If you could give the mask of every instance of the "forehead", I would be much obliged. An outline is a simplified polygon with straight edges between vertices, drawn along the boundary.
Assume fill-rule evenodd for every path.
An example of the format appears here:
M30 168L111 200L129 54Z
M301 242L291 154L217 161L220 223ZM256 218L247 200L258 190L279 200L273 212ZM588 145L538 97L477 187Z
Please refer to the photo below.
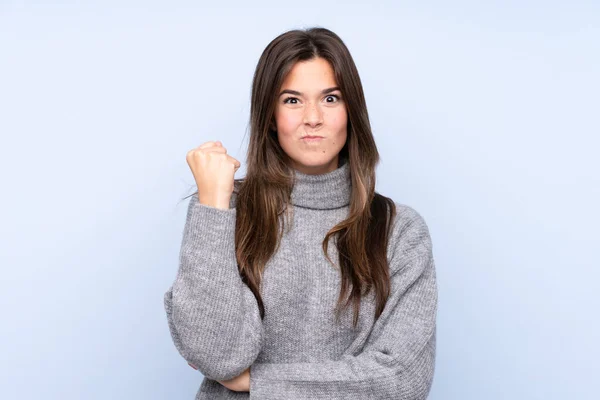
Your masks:
M326 60L322 58L317 58L309 60L297 62L292 68L284 80L282 85L282 89L292 89L313 88L316 90L320 90L326 87L336 86L337 84L331 64Z

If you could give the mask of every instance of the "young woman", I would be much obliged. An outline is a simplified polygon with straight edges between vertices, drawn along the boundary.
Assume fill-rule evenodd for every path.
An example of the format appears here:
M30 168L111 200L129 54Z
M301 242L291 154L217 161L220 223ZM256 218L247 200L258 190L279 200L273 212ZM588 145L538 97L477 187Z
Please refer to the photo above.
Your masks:
M274 39L263 52L254 74L251 102L251 131L245 179L233 179L240 164L219 141L209 141L187 153L187 160L198 188L189 201L177 276L164 298L170 331L177 350L190 365L205 376L195 399L426 399L432 382L435 362L437 290L431 240L427 224L416 210L375 192L375 170L379 157L371 129L360 78L348 49L336 34L324 28L288 31Z

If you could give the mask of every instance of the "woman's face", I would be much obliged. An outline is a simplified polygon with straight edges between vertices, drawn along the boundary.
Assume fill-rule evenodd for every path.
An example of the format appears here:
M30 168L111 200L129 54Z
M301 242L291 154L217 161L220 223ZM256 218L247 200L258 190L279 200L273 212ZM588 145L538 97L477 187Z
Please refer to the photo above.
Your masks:
M275 115L276 129L279 143L291 160L292 167L306 174L320 174L335 170L338 166L338 154L345 144L347 136L347 110L334 76L334 72L328 61L322 58L316 58L311 60L297 62L286 77L278 94ZM307 136L318 136L314 139L305 138Z

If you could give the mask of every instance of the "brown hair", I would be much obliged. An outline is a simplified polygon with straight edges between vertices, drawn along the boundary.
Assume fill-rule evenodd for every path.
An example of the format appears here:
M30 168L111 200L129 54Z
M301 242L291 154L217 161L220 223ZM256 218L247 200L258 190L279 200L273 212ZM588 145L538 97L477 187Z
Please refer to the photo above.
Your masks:
M353 326L357 324L361 296L368 294L371 289L375 290L376 306L375 319L381 315L391 289L386 251L392 224L396 214L395 204L391 199L375 192L375 168L379 161L379 156L372 133L360 77L350 53L343 41L333 32L320 26L303 30L290 30L274 38L264 50L257 64L252 83L250 122L250 138L247 154L247 172L245 178L235 179L236 213L235 244L239 271L242 279L253 292L259 305L261 317L264 318L264 307L259 289L265 264L277 250L286 224L280 216L292 212L289 203L294 180L294 170L288 164L289 158L279 144L273 127L277 94L287 74L296 62L309 60L319 57L326 59L331 64L347 108L347 140L339 155L349 163L352 189L348 217L328 231L322 243L323 251L329 262L333 264L327 252L329 238L335 234L341 274L341 288L336 307L336 319L343 307L353 304L354 313Z

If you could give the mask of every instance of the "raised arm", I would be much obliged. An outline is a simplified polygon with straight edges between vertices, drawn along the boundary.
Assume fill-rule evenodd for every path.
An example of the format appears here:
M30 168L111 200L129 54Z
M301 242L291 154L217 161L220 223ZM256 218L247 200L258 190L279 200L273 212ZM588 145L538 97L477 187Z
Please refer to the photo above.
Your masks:
M415 400L427 399L434 373L436 337L437 288L431 241L428 228L422 217L413 209L407 206L398 205L398 215L394 229L390 271L392 282L392 290L382 314L376 322L364 347L359 354L347 354L336 360L315 363L253 364L250 371L250 398L266 400L275 399L382 399Z
M163 297L170 331L174 344L183 358L198 369L207 378L215 380L226 380L237 376L252 364L259 354L263 338L263 327L255 297L239 275L235 253L235 228L236 208L223 209L208 206L199 202L198 197L193 195L189 203L180 253L180 261L176 279Z

